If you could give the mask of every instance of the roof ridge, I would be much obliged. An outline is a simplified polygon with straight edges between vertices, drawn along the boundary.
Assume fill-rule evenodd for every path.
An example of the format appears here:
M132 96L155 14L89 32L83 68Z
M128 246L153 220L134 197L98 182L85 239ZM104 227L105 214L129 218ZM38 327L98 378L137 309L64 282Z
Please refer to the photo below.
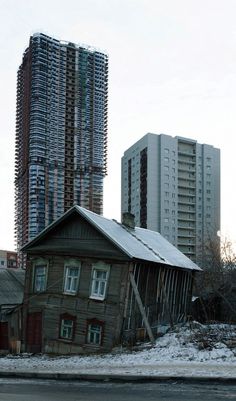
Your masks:
M152 253L161 259L161 260L166 261L165 258L164 258L157 252L142 240L142 239L138 237L124 225L116 220L117 219L112 219L113 221L119 225L124 229L136 239L141 242L144 246L152 252L154 252Z

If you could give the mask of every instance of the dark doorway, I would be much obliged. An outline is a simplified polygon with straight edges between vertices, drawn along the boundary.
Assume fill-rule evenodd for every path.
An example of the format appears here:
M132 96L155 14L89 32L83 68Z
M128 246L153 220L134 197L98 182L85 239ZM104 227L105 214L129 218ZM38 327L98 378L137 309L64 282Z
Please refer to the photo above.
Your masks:
M40 353L42 349L42 313L40 312L36 312L28 314L27 325L27 351L29 352L36 353Z
M7 350L9 349L8 334L8 322L0 322L0 349L3 350Z

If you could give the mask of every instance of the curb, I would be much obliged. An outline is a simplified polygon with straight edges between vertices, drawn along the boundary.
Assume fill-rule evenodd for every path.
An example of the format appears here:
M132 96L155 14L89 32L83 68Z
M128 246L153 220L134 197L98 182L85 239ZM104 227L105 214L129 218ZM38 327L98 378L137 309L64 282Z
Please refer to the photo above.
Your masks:
M117 382L159 382L174 381L190 383L208 383L231 384L236 384L236 377L198 376L193 377L191 376L163 376L141 375L108 374L94 374L62 373L40 372L10 372L2 371L0 374L0 378L12 378L31 379L73 381L78 380L78 381Z

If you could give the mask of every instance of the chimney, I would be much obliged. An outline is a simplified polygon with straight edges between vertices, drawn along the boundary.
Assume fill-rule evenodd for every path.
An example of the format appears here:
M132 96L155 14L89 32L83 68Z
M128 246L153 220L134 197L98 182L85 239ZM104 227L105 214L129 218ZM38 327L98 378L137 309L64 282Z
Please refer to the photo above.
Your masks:
M128 228L134 229L135 227L135 222L134 220L135 216L129 212L124 212L122 215L122 224Z

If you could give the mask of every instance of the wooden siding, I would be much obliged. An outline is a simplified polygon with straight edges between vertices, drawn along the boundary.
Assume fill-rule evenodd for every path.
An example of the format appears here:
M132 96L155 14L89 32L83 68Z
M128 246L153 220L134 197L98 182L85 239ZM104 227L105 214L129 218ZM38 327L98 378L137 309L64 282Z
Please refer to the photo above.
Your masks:
M48 233L45 237L33 244L27 249L27 253L42 253L73 254L79 254L82 256L89 256L99 258L99 257L106 258L111 258L117 260L129 260L128 256L123 253L97 230L82 217L77 214L75 215L69 216L67 220L62 222Z
M35 294L33 291L34 264L37 259L37 255L32 257L28 266L26 277L27 289L25 296L25 311L30 314L40 310L43 311L43 351L57 353L89 352L98 351L106 351L112 348L116 344L120 343L120 338L123 319L125 298L127 290L128 274L128 264L113 263L109 260L104 260L110 267L109 279L107 289L106 297L104 301L95 300L90 298L90 293L93 263L94 261L89 258L72 258L81 262L80 274L78 290L76 295L63 294L64 284L64 264L70 260L69 254L65 257L59 256L49 256L44 258L48 265L46 292ZM104 333L102 346L100 347L86 343L87 320L95 318L104 322ZM68 313L76 318L75 331L73 342L59 339L59 330L60 316L65 313Z
M157 266L152 264L148 265L136 264L133 270L134 277L143 306L154 336L158 335L161 326L165 325L172 326L177 323L186 321L189 311L192 288L193 273L186 270L182 270L161 265ZM143 317L140 312L134 292L132 287L130 287L127 301L124 326L123 338L124 342L131 342L135 341L138 331L143 328L146 333Z
M26 275L25 310L25 320L29 314L42 312L43 340L42 348L43 352L62 353L83 353L109 351L115 344L133 342L138 338L140 331L145 338L147 326L145 322L146 317L154 336L158 335L161 326L166 325L170 326L186 320L190 303L192 288L193 273L186 270L155 264L143 264L115 263L108 259L103 260L110 268L106 297L103 301L90 298L92 271L94 264L94 259L88 258L74 257L73 261L77 260L80 265L80 274L78 287L76 295L64 294L64 279L65 271L64 266L71 260L70 255L61 256L57 255L44 256L44 260L47 265L47 283L45 291L37 294L33 293L34 263L38 260L42 260L41 255L32 255L28 264ZM103 342L101 346L87 344L86 337L88 319L95 319L104 322ZM60 340L60 317L66 313L75 318L75 329L73 341ZM134 291L128 276L132 272L144 312L140 311Z

